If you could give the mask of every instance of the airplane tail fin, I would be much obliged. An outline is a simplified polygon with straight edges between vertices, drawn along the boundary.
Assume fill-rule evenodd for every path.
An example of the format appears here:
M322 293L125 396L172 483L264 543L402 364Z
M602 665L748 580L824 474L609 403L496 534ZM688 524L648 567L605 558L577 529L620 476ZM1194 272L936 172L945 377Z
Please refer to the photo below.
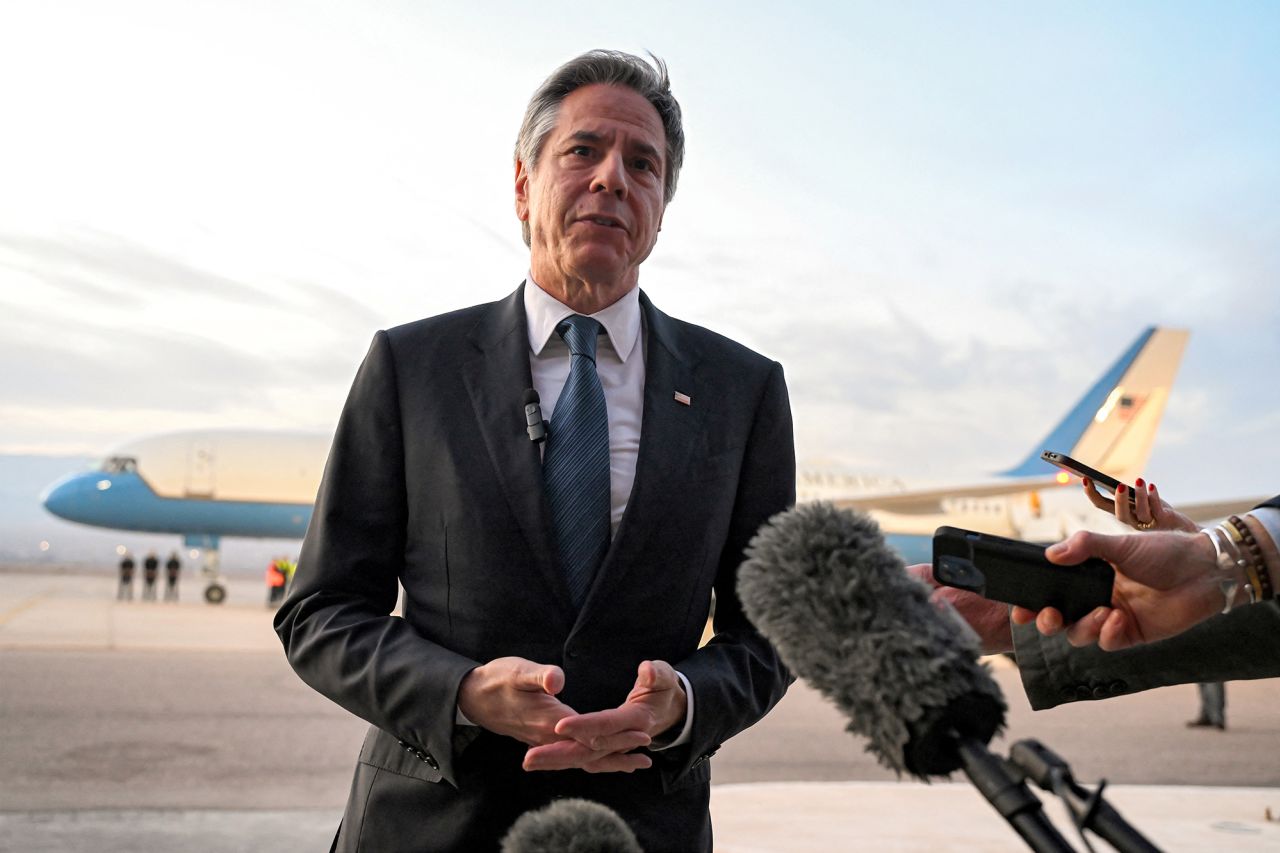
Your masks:
M1189 335L1189 331L1151 327L1146 329L1051 432L1035 446L1024 461L999 475L1013 477L1036 476L1054 473L1057 469L1040 459L1041 451L1048 450L1060 452L1124 481L1131 482L1143 472Z

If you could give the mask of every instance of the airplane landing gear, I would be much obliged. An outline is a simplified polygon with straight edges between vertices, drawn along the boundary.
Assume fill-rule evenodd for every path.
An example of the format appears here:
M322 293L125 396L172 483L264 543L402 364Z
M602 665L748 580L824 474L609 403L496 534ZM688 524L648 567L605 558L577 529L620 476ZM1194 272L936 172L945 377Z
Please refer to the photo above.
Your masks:
M185 539L186 548L199 549L202 557L201 574L205 579L206 583L203 595L207 604L216 605L224 603L227 597L227 588L225 580L220 571L219 537L211 535L187 535Z

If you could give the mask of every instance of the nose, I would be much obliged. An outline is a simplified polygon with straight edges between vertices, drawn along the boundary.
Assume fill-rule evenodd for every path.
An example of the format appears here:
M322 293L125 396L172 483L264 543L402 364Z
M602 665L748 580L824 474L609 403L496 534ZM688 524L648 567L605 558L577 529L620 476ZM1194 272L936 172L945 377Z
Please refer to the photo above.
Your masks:
M629 191L627 180L627 173L621 152L611 151L600 159L592 183L592 192L609 192L614 194L621 200L625 200Z

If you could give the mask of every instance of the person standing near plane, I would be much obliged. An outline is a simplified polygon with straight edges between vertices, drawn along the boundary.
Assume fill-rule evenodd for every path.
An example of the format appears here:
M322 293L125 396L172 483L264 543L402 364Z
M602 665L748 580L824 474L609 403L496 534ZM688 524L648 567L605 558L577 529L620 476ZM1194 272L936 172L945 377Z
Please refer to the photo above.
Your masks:
M683 159L682 120L663 65L614 51L591 51L558 68L533 95L517 140L513 198L529 253L529 278L506 298L377 333L343 409L291 592L274 621L292 666L307 683L371 723L334 850L491 851L518 816L562 797L585 797L617 810L647 850L710 851L709 759L723 741L756 722L780 699L792 679L774 650L743 615L734 584L745 546L761 523L793 502L796 479L791 415L781 366L719 335L665 315L638 288L639 267L652 250ZM699 647L715 590L714 637ZM403 617L391 616L403 584Z
M165 565L166 573L166 581L165 600L177 602L179 597L178 592L178 583L181 570L181 563L177 551L172 551Z
M156 586L159 570L159 561L156 553L153 551L148 553L143 565L144 571L144 587L142 595L142 600L156 601Z
M265 576L268 594L266 605L272 607L277 606L284 596L286 577L280 566L281 559L273 559L269 564Z
M119 565L119 582L117 600L133 600L133 580L135 569L135 563L130 553L125 549Z

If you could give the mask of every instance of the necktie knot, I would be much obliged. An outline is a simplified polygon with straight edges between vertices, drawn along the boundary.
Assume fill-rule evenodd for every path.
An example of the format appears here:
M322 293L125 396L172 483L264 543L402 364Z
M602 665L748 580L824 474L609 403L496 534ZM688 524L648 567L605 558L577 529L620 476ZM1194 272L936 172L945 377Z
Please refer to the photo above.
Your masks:
M595 363L596 359L597 338L601 328L601 324L592 318L580 315L571 315L557 325L557 331L568 346L572 356L585 356Z

